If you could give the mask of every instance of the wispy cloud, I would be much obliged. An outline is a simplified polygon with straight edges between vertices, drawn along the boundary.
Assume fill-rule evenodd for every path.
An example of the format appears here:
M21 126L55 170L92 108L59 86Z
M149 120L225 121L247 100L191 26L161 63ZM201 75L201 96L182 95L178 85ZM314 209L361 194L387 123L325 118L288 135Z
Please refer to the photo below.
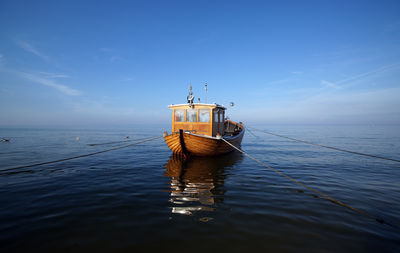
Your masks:
M199 45L203 44L210 40L209 38L205 37L201 38L200 38L192 42L194 43L192 44Z
M113 48L102 47L102 48L98 49L106 55L111 63L112 63L124 60L120 55L119 53L118 55L118 50L117 50Z
M280 103L272 104L268 107L260 106L254 108L254 112L250 115L244 111L241 112L241 117L245 120L284 123L329 123L340 124L344 123L348 124L361 123L400 124L400 113L398 109L400 106L400 101L397 94L400 94L400 88L388 88L378 90L326 93L300 100L281 101Z
M110 57L110 62L113 62L111 63L122 60L122 58L118 56L114 56L116 55Z
M69 76L64 74L57 73L43 72L38 72L41 74L49 78L69 78Z
M66 85L60 83L55 79L63 78L67 78L70 76L63 74L59 73L43 72L33 72L29 73L22 71L17 70L8 68L1 68L0 71L12 74L24 79L37 83L53 88L67 95L73 96L77 96L82 94L80 91L69 87ZM0 67L4 64L4 56L0 53Z
M111 48L103 47L99 49L100 51L108 53L112 53L115 52L115 49Z
M44 75L37 75L29 73L21 72L19 72L20 77L24 78L33 82L48 86L58 90L67 95L76 96L81 95L81 92L75 89L69 87L63 84L61 84L49 77Z
M16 42L20 47L26 51L35 55L39 57L44 60L44 61L49 62L51 61L49 57L43 53L41 52L32 45L27 42L19 40L16 41Z
M321 80L321 84L326 87L338 89L342 88L342 87L336 84L325 80Z
M294 80L291 78L284 78L282 79L274 80L269 82L264 85L267 86L272 86L279 85L285 83L287 83Z
M364 78L370 76L383 73L384 72L397 69L400 67L400 63L397 63L393 64L380 67L374 70L351 76L347 78L341 80L335 83L337 84L346 83L352 81L353 81Z
M128 77L123 79L122 78L121 82L128 82L133 81L137 78L133 77Z
M354 82L373 76L377 75L400 68L400 63L396 63L384 66L383 66L370 71L365 72L360 74L353 75L335 82L331 82L324 80L321 81L321 84L325 85L325 86L337 88L342 87L346 84L348 84Z

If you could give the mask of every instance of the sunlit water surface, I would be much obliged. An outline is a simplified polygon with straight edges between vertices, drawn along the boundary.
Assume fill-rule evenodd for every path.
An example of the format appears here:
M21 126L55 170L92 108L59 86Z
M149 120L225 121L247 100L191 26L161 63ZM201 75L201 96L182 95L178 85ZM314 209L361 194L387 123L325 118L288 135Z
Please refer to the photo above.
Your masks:
M292 182L237 152L220 157L182 159L174 157L161 139L88 157L52 164L0 172L0 252L85 252L89 251L136 252L201 252L210 251L239 252L269 251L276 252L400 252L400 163L370 158L307 145L253 131L256 136L247 131L241 148L268 165L334 198L393 224L393 226L383 224L319 197L315 193ZM124 129L80 130L50 129L0 129L0 137L11 138L10 142L0 142L0 170L85 154L133 143L138 139L161 135L165 128L152 126ZM280 134L346 149L400 159L400 128L396 126L256 126ZM125 141L106 145L89 146L88 144Z

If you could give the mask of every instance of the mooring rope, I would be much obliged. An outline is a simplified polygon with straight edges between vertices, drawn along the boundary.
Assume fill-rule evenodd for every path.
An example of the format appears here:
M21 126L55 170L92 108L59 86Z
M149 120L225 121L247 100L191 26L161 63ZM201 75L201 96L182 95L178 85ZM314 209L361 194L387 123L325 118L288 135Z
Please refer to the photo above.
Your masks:
M314 192L332 202L338 205L345 207L362 215L369 218L373 219L382 224L386 224L393 227L395 226L391 224L383 220L383 219L370 214L367 212L353 207L340 201L333 198L328 195L321 192L289 176L282 172L275 169L255 158L250 155L244 151L238 148L226 140L222 138L223 141L235 149L251 159L257 162L263 166L284 177L295 183L308 189Z
M121 141L116 141L112 142L100 143L86 144L89 146L94 146L107 145L111 144L122 143L135 141L137 140L125 140Z
M246 125L246 130L248 130L248 132L252 134L254 137L259 138L259 136L258 136L251 131L250 130Z
M146 139L127 145L115 147L105 150L95 152L76 156L67 158L39 163L21 166L10 168L0 170L0 173L26 168L56 163L75 159L91 156L111 151L125 148L137 145L146 142L160 138L162 138L162 136L156 136L158 137L153 137Z
M112 144L123 143L127 142L138 141L145 140L143 139L128 139L130 140L115 141L111 142L97 143L88 144L86 145L93 146L107 145Z
M400 160L396 159L389 158L376 155L369 154L353 151L335 147L328 146L320 144L314 143L307 141L302 140L290 137L277 134L262 130L253 128L253 130L259 131L264 133L279 137L284 138L291 140L308 144L321 147L338 151L345 152L353 154L365 156L375 158L391 161L398 162L400 162Z

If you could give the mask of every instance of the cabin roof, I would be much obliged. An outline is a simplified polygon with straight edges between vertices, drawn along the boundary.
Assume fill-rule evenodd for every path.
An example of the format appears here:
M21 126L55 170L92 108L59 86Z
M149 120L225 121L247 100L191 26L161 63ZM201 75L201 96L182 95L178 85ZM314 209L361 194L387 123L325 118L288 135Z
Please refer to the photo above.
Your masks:
M192 105L196 107L197 106L213 108L219 108L224 110L227 108L223 106L215 103L213 104L197 103L193 103ZM172 108L188 106L189 108L190 104L186 103L187 104L172 104L167 106L172 109Z

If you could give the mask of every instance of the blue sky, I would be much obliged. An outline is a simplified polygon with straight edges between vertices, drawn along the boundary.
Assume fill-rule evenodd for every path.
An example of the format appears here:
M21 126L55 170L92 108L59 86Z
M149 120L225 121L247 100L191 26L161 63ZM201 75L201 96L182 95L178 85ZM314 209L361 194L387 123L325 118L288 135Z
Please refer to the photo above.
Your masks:
M204 80L209 84L208 101L228 105L232 100L236 106L229 110L232 119L249 123L280 124L400 124L400 1L162 1L2 1L0 6L0 126L119 126L135 124L139 122L160 124L170 121L170 112L166 105L186 102L189 81L193 86L195 96L204 99Z

